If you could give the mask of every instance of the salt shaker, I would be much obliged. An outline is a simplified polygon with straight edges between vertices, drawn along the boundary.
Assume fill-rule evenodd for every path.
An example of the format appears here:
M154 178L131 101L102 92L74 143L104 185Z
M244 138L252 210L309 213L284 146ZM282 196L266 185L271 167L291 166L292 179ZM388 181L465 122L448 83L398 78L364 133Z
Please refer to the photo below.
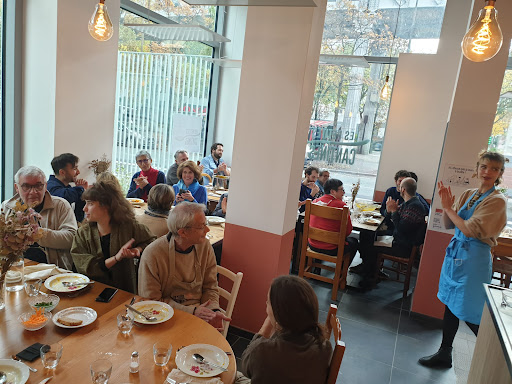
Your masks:
M130 368L130 373L135 373L139 372L139 355L137 351L133 351L131 355Z

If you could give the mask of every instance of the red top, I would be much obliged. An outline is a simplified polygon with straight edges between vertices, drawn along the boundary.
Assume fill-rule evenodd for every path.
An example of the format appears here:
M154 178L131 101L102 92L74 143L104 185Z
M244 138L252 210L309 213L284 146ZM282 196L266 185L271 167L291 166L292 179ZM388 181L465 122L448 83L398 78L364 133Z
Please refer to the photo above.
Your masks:
M340 227L340 220L333 220L311 215L310 218L310 227L331 231L339 231ZM326 194L321 197L314 200L313 203L316 203L320 205L332 207L339 208L345 207L346 205L342 200L334 198L331 194ZM308 239L309 243L314 247L327 250L336 249L338 245L323 242L316 240ZM351 233L353 228L349 214L346 233L347 238Z
M159 171L151 167L148 171L140 171L139 177L144 176L147 178L149 184L152 186L156 185L157 181L157 178ZM145 190L142 197L144 201L147 201L147 197L148 197L146 192ZM138 185L137 188L139 188Z

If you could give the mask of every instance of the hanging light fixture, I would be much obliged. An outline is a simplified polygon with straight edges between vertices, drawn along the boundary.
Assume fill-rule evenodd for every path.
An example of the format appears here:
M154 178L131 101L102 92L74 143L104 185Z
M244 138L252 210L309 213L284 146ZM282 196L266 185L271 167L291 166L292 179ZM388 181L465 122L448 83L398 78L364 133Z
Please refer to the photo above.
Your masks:
M463 53L466 58L475 62L481 62L489 60L499 52L503 42L503 36L497 18L497 11L494 6L496 2L495 0L486 0L484 8L480 10L477 20L473 23L468 31L464 36L461 44Z
M113 27L112 23L108 14L106 5L104 4L105 0L100 0L96 6L95 11L88 24L88 28L89 32L93 38L99 41L107 41L112 37L113 33Z
M386 77L385 82L380 92L380 98L383 100L387 100L390 98L391 94L391 90L389 82L389 68L390 64L388 64L388 68ZM391 62L392 53L395 41L397 30L400 13L402 2L403 1L399 1L398 4L399 5L398 9L397 16L394 33L393 34L392 44L391 45L389 54L389 62Z

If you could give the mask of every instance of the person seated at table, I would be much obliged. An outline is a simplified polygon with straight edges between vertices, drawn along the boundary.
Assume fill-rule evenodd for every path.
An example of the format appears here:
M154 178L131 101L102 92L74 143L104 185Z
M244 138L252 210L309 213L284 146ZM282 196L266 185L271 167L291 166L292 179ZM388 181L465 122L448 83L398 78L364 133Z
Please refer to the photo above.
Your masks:
M50 162L55 175L50 175L47 184L48 192L53 196L57 196L66 199L70 204L74 204L74 212L77 222L81 222L84 217L83 208L85 204L81 197L84 190L88 188L88 183L86 180L77 178L80 173L78 169L78 157L70 153L65 153L56 157ZM69 184L74 182L75 186Z
M105 181L105 182L109 182L114 184L121 194L123 194L121 185L119 181L115 175L108 171L103 171L105 172L102 172L96 176L96 182Z
M405 170L400 170L395 173L394 180L396 186L391 187L386 190L385 195L383 199L381 204L380 213L385 217L384 222L388 228L388 233L391 235L393 231L393 224L390 219L386 218L386 203L389 198L401 204L403 201L399 191L402 180L410 176L409 172Z
M177 173L180 180L177 184L173 185L173 189L175 194L175 205L185 201L203 204L207 204L207 191L205 187L199 184L198 180L201 178L201 173L199 168L194 161L187 161L179 165Z
M174 155L175 162L172 164L168 170L166 177L166 183L172 187L173 185L178 183L179 179L177 175L177 170L179 165L184 162L189 160L188 153L187 151L183 150L177 150Z
M146 203L149 190L155 185L165 183L165 174L161 171L152 168L152 159L150 153L144 150L141 150L135 155L137 164L141 170L133 175L131 183L126 197L131 198L142 198Z
M418 193L416 193L417 198L418 197L420 201L423 205L427 214L427 216L430 211L430 205L422 195ZM418 178L417 174L411 171L409 172L411 177L418 183Z
M86 223L79 228L73 241L71 252L77 271L95 280L136 294L137 284L137 275L135 259L139 259L144 249L156 238L146 226L137 222L131 205L122 195L115 184L111 182L99 181L84 192L82 196L86 203L84 208Z
M319 174L319 170L317 167L309 166L304 171L305 177L301 184L298 207L300 212L304 212L305 208L304 206L307 199L314 199L314 196L318 193L320 189L316 183Z
M426 212L423 205L416 195L417 184L413 178L409 177L402 180L399 190L404 201L400 206L397 200L393 200L390 196L386 202L386 212L388 217L394 225L392 247L376 246L372 244L361 244L359 249L363 261L361 269L364 278L359 284L364 288L370 288L374 287L376 282L375 278L377 266L377 253L382 252L395 256L406 258L410 257L413 246L422 243L426 228L425 221Z
M314 204L337 208L342 208L346 206L342 199L345 193L343 183L337 179L328 179L324 186L325 195L313 201ZM333 220L311 215L310 218L310 227L330 231L339 231L341 223L337 220ZM334 244L327 243L312 239L308 239L309 246L313 251L322 253L333 256L336 256L339 248ZM344 254L350 253L353 259L357 251L358 243L356 238L349 237L353 228L350 216L349 214L346 232L346 241L345 243Z
M167 220L169 213L175 197L173 189L168 184L158 184L151 189L148 196L148 205L143 215L137 216L137 221L147 226L151 232L157 237L163 236L168 233Z
M145 251L139 267L139 296L149 300L154 300L166 302L174 308L190 313L208 322L213 326L219 329L223 328L222 320L231 321L220 311L216 264L213 248L205 236L209 231L204 213L205 205L188 202L183 202L174 208L170 213L167 222L170 233L166 236L162 236L152 243Z
M330 176L329 171L325 170L320 170L318 178L315 183L319 188L319 192L313 197L318 198L325 194L324 187L325 184L329 177Z
M212 213L213 216L217 216L220 217L225 218L226 213L227 209L228 192L226 192L221 195L216 207Z
M318 299L312 287L304 279L288 275L278 277L273 280L268 293L266 304L266 310L267 316L261 328L243 353L241 367L245 377L239 372L234 383L271 384L283 383L304 384L325 384L328 374L332 352L332 347L325 330L318 320L319 312Z
M2 209L6 216L10 214L18 202L33 208L42 218L39 223L44 233L42 238L24 253L24 257L37 262L54 264L61 268L73 270L73 262L70 251L77 226L75 215L68 201L60 197L53 196L47 191L46 176L42 170L34 166L24 166L18 170L14 177L16 194L10 199L2 203Z
M211 154L205 157L201 160L200 165L203 166L203 172L208 174L213 179L213 175L222 175L229 176L230 172L229 168L222 158L223 150L223 144L219 143L214 143L211 147Z

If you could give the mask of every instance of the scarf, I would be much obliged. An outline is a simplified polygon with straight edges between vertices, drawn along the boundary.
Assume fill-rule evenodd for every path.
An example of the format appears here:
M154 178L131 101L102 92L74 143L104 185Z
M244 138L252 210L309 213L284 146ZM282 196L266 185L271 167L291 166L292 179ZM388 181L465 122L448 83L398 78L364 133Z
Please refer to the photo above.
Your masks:
M199 182L196 179L187 187L181 178L177 184L178 190L178 192L182 189L190 191L193 196L195 196L195 194L199 188L200 186Z
M158 175L159 171L151 167L148 171L140 171L139 177L144 175L147 179L150 185L152 186L156 185ZM142 197L144 201L147 201L147 197L148 197L146 192L144 192ZM139 188L138 185L137 188Z

